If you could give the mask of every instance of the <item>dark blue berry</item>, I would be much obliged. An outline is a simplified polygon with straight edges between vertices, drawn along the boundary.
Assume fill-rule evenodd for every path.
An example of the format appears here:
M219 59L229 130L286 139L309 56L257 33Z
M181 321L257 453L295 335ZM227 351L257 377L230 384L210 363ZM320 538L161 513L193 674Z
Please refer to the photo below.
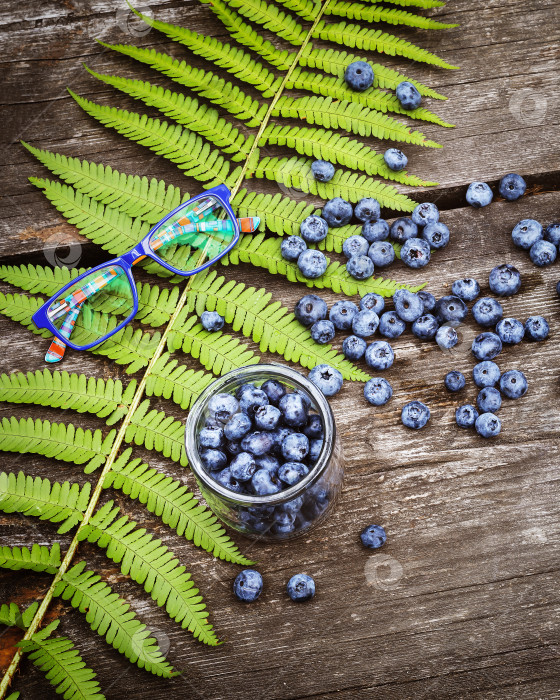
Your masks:
M362 297L360 301L360 310L368 310L373 311L379 315L383 312L385 304L384 298L380 295L375 293L368 293Z
M356 205L354 209L354 216L361 222L374 221L380 218L380 204L375 198L362 198Z
M398 315L396 311L389 311L382 314L379 321L379 331L382 336L392 339L399 337L406 330L406 324Z
M494 437L500 433L501 427L501 421L497 416L491 413L483 413L475 420L475 427L476 431L481 437L486 438Z
M422 99L419 91L414 84L408 81L403 81L397 85L396 91L396 95L403 109L408 110L413 110L419 107Z
M518 344L523 338L525 330L522 322L514 318L507 318L500 320L496 327L496 332L504 344Z
M534 243L529 252L531 261L538 267L543 267L551 265L556 260L557 254L557 247L552 243L546 240L542 240Z
M314 464L318 459L323 446L323 439L317 438L319 439L310 439L309 453L308 457L310 462Z
M544 233L544 239L552 243L557 247L560 247L560 223L551 223L546 229Z
M494 387L486 387L481 389L477 396L477 406L481 413L495 413L500 409L502 401L500 391Z
M248 452L241 452L240 454L234 457L229 466L230 471L233 478L240 482L249 481L258 468L254 458L254 455Z
M455 414L456 424L460 427L465 428L469 428L474 426L475 422L479 415L479 414L475 407L469 404L464 405L460 406L456 409Z
M335 336L335 328L333 323L329 320L321 320L312 325L310 332L312 339L319 344L328 344Z
M268 471L273 475L276 475L280 466L280 462L274 455L270 454L265 454L265 455L254 457L255 464L256 464L258 469L264 469Z
M353 211L351 204L339 197L336 197L325 204L322 211L322 216L327 222L328 226L334 228L341 227L349 223L352 217Z
M377 241L372 243L368 250L368 255L375 267L379 267L381 268L386 267L394 261L395 253L393 246L387 241Z
M398 172L402 171L407 166L408 160L407 156L399 149L395 148L390 148L385 151L384 155L384 159L385 163L389 169L393 171Z
M254 419L255 427L260 430L271 431L275 429L278 425L282 416L280 410L275 406L268 404L257 408L254 412Z
M302 275L308 279L315 279L320 277L325 271L327 267L327 261L325 256L321 251L312 249L306 249L299 257L297 261L297 265Z
M392 366L394 359L394 353L392 348L387 341L374 341L367 347L365 355L365 360L368 366L376 370L385 370Z
M374 81L374 71L370 64L364 61L358 60L349 64L345 70L344 79L348 86L353 90L362 92L371 87Z
M512 231L512 238L513 242L516 246L526 250L530 249L532 245L543 238L543 227L538 221L531 219L523 219L516 224Z
M257 432L248 433L241 441L241 445L243 450L250 453L255 456L261 456L269 452L273 446L273 439L268 432L256 431Z
M481 361L494 359L502 351L502 342L499 337L499 336L491 332L483 332L474 339L472 345L472 353L477 360Z
M271 404L277 405L282 397L286 394L286 390L284 386L278 381L273 379L269 379L262 384L261 390L265 392Z
M296 574L290 578L287 584L287 593L291 600L295 602L303 602L312 598L315 594L315 583L313 578L305 574Z
M300 256L307 248L305 241L300 236L292 235L282 240L281 247L281 254L284 259L292 262L296 262Z
M409 217L402 217L396 219L390 227L390 237L397 242L402 244L410 238L416 238L418 235L418 227Z
M480 295L480 285L474 278L463 278L453 282L451 291L453 295L466 302L474 301Z
M429 224L436 224L439 220L439 209L434 203L426 202L417 205L413 211L411 217L414 222L420 227L423 227Z
M242 485L233 477L228 466L222 470L218 472L212 474L213 478L221 485L225 488L235 493L241 493L243 489Z
M343 377L340 371L326 364L319 364L311 370L308 376L311 381L320 389L325 396L332 396L339 392L342 387L343 381Z
M349 259L346 265L346 269L349 275L355 279L360 280L367 279L373 275L374 269L374 265L371 259L366 255L356 255Z
M290 461L302 461L308 455L309 449L309 439L304 433L292 433L285 438L282 444L282 454L285 460Z
M293 427L303 427L306 425L308 418L308 412L307 407L301 395L295 393L287 394L280 400L279 407L283 414L286 425Z
M398 289L393 296L393 300L396 312L401 319L406 322L413 322L423 314L424 310L424 306L422 300L417 294L405 289Z
M426 225L422 231L422 237L429 245L433 249L440 249L444 248L448 245L450 238L450 233L448 227L441 222Z
M324 219L316 215L309 215L300 225L300 234L306 243L318 243L326 237L328 232L328 224Z
M436 331L435 340L439 347L445 350L450 350L458 344L459 340L457 332L453 326L447 325L443 325Z
M525 324L525 338L529 340L538 341L545 340L549 334L549 325L545 318L541 316L533 316L528 318Z
M460 371L453 370L448 373L444 379L444 383L446 387L449 391L455 392L459 391L465 387L466 381L464 376Z
M421 429L426 425L430 418L430 410L426 405L419 401L415 400L406 404L401 411L401 419L404 426L413 429Z
M379 219L376 221L367 221L363 224L361 234L369 243L371 243L388 239L390 230L388 222L383 219Z
M279 478L286 484L289 486L293 486L309 473L309 469L301 462L290 461L285 463L279 468L278 473Z
M503 318L503 309L500 303L496 300L490 297L483 297L476 301L472 308L472 313L475 320L478 324L487 327L494 326Z
M476 208L484 207L490 204L493 198L493 194L491 189L487 183L481 182L472 182L467 189L466 198L467 203Z
M474 367L472 373L475 385L480 388L491 387L495 386L498 381L499 381L501 372L497 364L491 361L488 360L477 363Z
M424 314L414 321L412 325L412 333L418 338L422 340L430 340L435 337L439 327L439 323L433 314L429 314Z
M500 180L499 187L499 192L502 197L509 201L514 201L520 198L526 192L526 182L519 174L511 173L506 175Z
M407 240L402 247L401 252L401 259L404 264L413 269L417 269L425 267L430 262L430 246L427 241L420 238L413 238Z
M294 310L294 313L297 319L305 326L310 326L319 321L327 318L328 310L326 302L318 296L314 294L308 294L301 298L297 303Z
M303 431L304 434L311 438L315 439L323 437L323 423L321 417L317 414L310 414L307 424Z
M361 533L360 536L361 541L364 546L371 549L375 549L379 548L385 544L387 538L385 530L382 526L371 524L364 528Z
M436 299L434 295L421 289L417 294L423 302L424 306L424 312L427 313L431 312L434 310L436 303Z
M365 399L372 405L379 406L386 404L392 396L393 390L391 385L385 378L377 377L371 379L364 385L364 389L363 391Z
M215 449L205 449L200 453L200 457L203 464L208 471L218 471L224 469L227 465L228 460L226 455L223 451Z
M499 386L503 395L510 399L515 399L520 398L526 394L528 389L528 385L527 380L523 372L516 370L509 370L502 375Z
M221 447L225 444L223 428L218 427L203 427L199 434L199 446L203 448L212 448L216 449Z
M278 428L274 431L271 431L270 434L273 440L272 452L277 455L281 455L281 447L284 439L290 434L294 432L294 429L285 427L283 428Z
M282 483L276 474L270 472L266 469L258 469L251 479L251 486L254 493L258 496L265 496L274 494L280 492L282 489Z
M233 395L225 393L219 393L212 396L208 403L208 408L209 414L213 416L219 423L225 423L230 420L233 415L236 414L239 409L239 405L237 400Z
M232 440L227 442L225 447L228 454L234 456L240 453L242 450L241 446L240 441L236 441Z
M352 235L343 242L343 254L349 259L356 255L366 255L369 248L369 244L367 240L361 236L357 235Z
M200 320L203 327L206 331L212 332L216 332L222 329L224 325L224 319L221 315L214 311L204 311L201 316Z
M248 387L239 395L239 404L242 412L246 414L251 418L252 418L256 409L260 406L266 405L269 403L267 395L262 390L255 387Z
M233 586L233 590L236 597L243 602L254 602L260 595L263 589L263 580L261 574L255 570L247 569L240 572L235 579Z
M379 318L375 312L367 310L362 310L354 315L352 322L352 328L353 334L361 338L366 338L372 336L379 326Z
M311 165L312 174L317 181L324 182L329 182L333 177L335 173L335 168L333 164L327 161L323 160L314 160Z
M347 360L354 361L360 360L364 356L367 345L365 340L354 335L346 337L342 344L342 351Z
M511 296L515 294L519 291L522 282L519 270L511 264L503 264L493 268L489 276L489 284L491 291L500 296Z

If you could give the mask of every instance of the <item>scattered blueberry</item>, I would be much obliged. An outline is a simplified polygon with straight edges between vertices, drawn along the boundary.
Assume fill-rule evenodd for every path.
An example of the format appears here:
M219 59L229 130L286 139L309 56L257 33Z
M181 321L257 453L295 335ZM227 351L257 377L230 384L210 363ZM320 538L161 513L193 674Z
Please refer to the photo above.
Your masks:
M390 227L390 237L397 242L402 244L410 238L414 238L418 236L418 226L410 218L404 217L396 219Z
M271 404L277 405L282 397L286 394L286 390L284 386L278 381L273 379L269 379L262 384L261 389L267 396Z
M406 322L413 322L423 314L424 308L422 300L417 294L405 289L398 289L393 296L393 300L396 312L401 319Z
M394 339L402 335L406 328L406 324L398 315L396 311L389 311L382 314L379 321L379 331L382 336Z
M278 471L278 477L289 486L293 486L309 473L309 469L302 462L291 461L283 464Z
M346 300L340 300L331 307L329 314L329 319L338 330L349 330L352 326L353 317L359 312L357 305L350 301Z
M361 541L364 546L371 549L377 549L384 545L387 538L385 530L382 526L371 524L364 528L361 533L360 536Z
M549 225L546 229L544 233L544 239L552 243L556 246L560 248L560 223L555 222Z
M407 166L408 160L407 156L399 149L395 148L390 148L385 151L384 155L384 159L385 163L390 170L397 172L401 171Z
M458 334L454 327L446 325L442 325L437 331L435 335L435 340L439 347L445 350L450 350L458 344L459 340Z
M442 249L448 245L450 238L450 233L448 227L441 222L431 224L427 224L422 231L422 237L429 245L433 249Z
M433 224L438 222L440 213L438 208L434 203L426 202L417 205L413 211L411 217L418 227L423 227L429 224Z
M434 313L440 322L447 322L457 325L465 319L468 313L468 308L462 299L453 295L448 295L440 298L436 303Z
M466 197L466 202L475 208L485 207L490 204L493 198L493 194L491 189L487 183L477 181L470 184L467 190Z
M510 264L503 264L493 268L489 276L489 284L491 291L500 296L511 296L517 293L521 286L521 275L518 269L514 266Z
M241 452L240 454L234 457L229 466L230 471L233 478L240 482L248 481L257 470L257 466L254 455L248 452Z
M306 243L318 243L326 237L328 232L328 224L322 217L315 215L309 215L300 225L300 234Z
M491 361L487 360L477 363L474 367L472 372L475 385L480 388L491 387L495 386L499 380L501 372L497 364Z
M501 421L497 416L491 413L484 413L479 415L475 422L475 427L476 431L481 437L486 438L494 437L499 434L501 427Z
M357 235L352 235L343 242L343 254L349 259L356 255L365 255L368 253L369 245L368 241L364 237Z
M372 405L379 406L386 404L390 399L392 397L393 391L391 384L385 379L380 377L370 379L364 386L364 390L363 391L365 399Z
M327 261L325 256L320 250L306 249L299 257L297 261L297 265L303 276L309 279L315 279L321 276L325 271L327 267Z
M514 318L507 318L500 320L496 327L496 332L504 344L518 344L523 339L525 330L523 323Z
M537 341L545 340L549 334L549 325L545 318L541 316L533 316L528 318L525 324L525 337L530 340Z
M512 399L520 398L525 395L528 389L528 384L524 373L518 370L510 370L505 372L500 379L500 390L505 397Z
M430 418L430 410L426 405L419 401L415 400L406 404L403 408L401 414L402 423L407 427L413 429L421 429L426 425Z
M343 379L341 372L327 364L319 364L311 370L308 376L311 381L322 391L325 396L332 396L339 392L342 387Z
M424 305L424 312L428 313L433 311L435 307L436 303L436 299L434 295L428 292L422 290L416 293L421 299Z
M271 495L280 492L282 489L282 485L280 480L275 474L271 474L267 469L258 469L251 479L251 487L256 496L262 496Z
M516 224L512 231L512 238L513 242L516 246L526 250L530 249L532 245L543 238L543 227L538 221L531 219L523 219Z
M429 314L424 314L414 321L412 325L412 333L418 338L422 340L429 340L435 337L439 327L439 324L437 320L433 315L428 313Z
M368 310L373 311L379 315L383 312L385 306L385 302L384 298L380 295L375 293L368 293L362 297L360 301L360 310Z
M394 353L392 348L387 341L373 341L367 348L365 354L365 360L368 366L376 370L385 370L392 366L394 359Z
M318 296L313 294L308 294L301 298L297 303L294 310L294 313L297 319L305 326L310 326L318 321L327 319L328 309L326 302Z
M499 336L491 332L483 332L474 339L472 345L472 353L477 360L481 361L494 359L502 351L502 342L499 337Z
M365 340L354 335L351 335L344 339L342 346L342 351L347 360L354 361L360 360L364 356L367 345Z
M319 344L326 344L333 340L335 336L335 328L333 323L329 320L322 320L313 324L310 331L312 339Z
M544 267L552 264L556 260L557 254L557 247L552 243L546 240L542 240L534 243L529 252L531 261L538 267Z
M465 404L457 408L455 412L455 416L456 422L459 427L465 428L469 428L474 426L475 422L479 415L475 407L469 404Z
M283 414L285 423L291 427L303 427L306 425L308 418L308 414L307 407L301 395L294 393L287 394L280 400L279 407Z
M290 578L287 584L287 593L291 600L295 602L304 602L314 597L315 593L315 583L312 577L305 574L296 574Z
M201 315L200 320L203 327L206 331L212 332L216 332L222 329L224 325L224 319L221 315L214 311L204 311Z
M372 276L374 271L374 265L371 259L366 255L356 255L349 259L346 265L346 269L350 276L358 280L363 280Z
M360 222L364 223L367 221L375 221L379 219L380 215L380 204L375 198L362 198L356 205L354 209L354 215Z
M405 242L401 250L401 259L409 268L418 269L424 267L430 262L430 246L426 240L419 238L411 238Z
M281 247L281 254L284 259L292 262L296 262L300 256L307 248L305 241L300 236L292 235L282 240Z
M362 227L361 235L370 243L387 239L389 236L390 230L388 222L383 219L379 219L376 221L366 221Z
M477 396L477 406L481 413L495 413L500 409L502 401L500 391L494 387L486 387L481 389Z
M233 590L236 597L243 602L254 602L260 595L263 589L263 580L261 574L255 570L247 569L240 572L235 579L233 586Z
M452 285L452 294L457 297L466 302L474 301L480 295L480 285L474 278L464 278L455 281Z
M520 198L526 192L526 182L519 174L511 173L506 175L500 180L499 187L499 192L502 197L509 201L514 201Z
M503 309L500 303L496 300L490 297L484 297L476 301L472 308L472 313L475 320L478 324L487 327L494 326L503 318Z
M328 225L333 228L341 227L349 223L352 217L353 211L351 204L339 197L336 197L326 203L323 208L322 213L322 217L326 220Z
M372 86L374 81L374 71L370 64L364 61L355 61L348 65L344 74L344 80L351 89L362 92Z
M456 392L464 388L466 384L465 376L459 371L453 370L448 373L444 379L444 383L446 387L449 391Z
M395 251L392 245L387 241L375 241L369 246L368 255L375 267L379 267L381 268L386 267L394 261L395 255Z
M214 449L206 449L200 452L200 457L203 464L208 471L222 471L227 465L228 460L226 454L220 450Z
M379 326L379 318L375 312L367 310L362 310L356 313L352 321L352 328L353 334L361 338L366 338L372 336Z
M259 430L271 431L276 429L276 428L280 422L282 414L278 408L269 404L257 408L254 412L254 419L255 427Z
M315 179L320 182L329 182L333 177L335 173L335 168L333 164L327 161L323 160L316 160L312 162L311 167L312 173Z
M421 94L415 85L408 81L403 81L397 85L396 91L396 95L403 109L408 110L413 110L419 107L421 103Z

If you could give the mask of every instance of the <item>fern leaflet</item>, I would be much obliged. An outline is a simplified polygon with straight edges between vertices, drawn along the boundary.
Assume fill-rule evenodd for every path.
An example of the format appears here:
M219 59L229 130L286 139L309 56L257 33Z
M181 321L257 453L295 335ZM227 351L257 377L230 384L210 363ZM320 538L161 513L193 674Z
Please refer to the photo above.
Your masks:
M37 572L44 572L55 575L61 563L60 550L60 546L56 541L51 548L37 544L33 544L31 550L26 547L12 547L6 546L0 547L0 567L12 570L31 570ZM4 624L8 624L4 619L0 612L0 623ZM25 629L30 625L24 622L18 625Z

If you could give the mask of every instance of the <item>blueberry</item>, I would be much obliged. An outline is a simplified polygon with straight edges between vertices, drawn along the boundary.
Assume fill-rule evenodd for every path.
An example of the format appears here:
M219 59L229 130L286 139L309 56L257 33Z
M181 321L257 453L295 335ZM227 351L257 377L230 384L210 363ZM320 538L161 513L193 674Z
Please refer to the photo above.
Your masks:
M318 243L326 237L328 232L328 224L324 219L316 215L309 215L300 225L300 234L306 243Z
M511 173L506 175L500 180L499 187L499 192L502 197L509 201L514 201L520 198L526 192L526 182L519 174Z
M311 439L310 442L309 453L308 457L310 462L313 464L316 462L319 457L323 444L323 439Z
M475 422L479 415L479 414L475 407L469 404L465 404L457 408L455 412L455 416L456 422L459 427L465 428L469 428L474 426Z
M507 318L500 320L496 327L496 332L504 344L518 344L523 338L525 330L523 323L514 318Z
M269 379L262 384L261 390L264 391L268 398L270 403L277 406L281 398L286 394L286 390L284 386L278 381L273 379Z
M491 189L487 183L481 182L472 182L467 189L466 198L467 203L476 208L484 207L490 204L493 198L493 194Z
M434 311L436 316L440 322L446 322L457 325L465 319L468 313L468 308L462 299L453 295L449 295L440 298L436 303Z
M556 291L558 296L560 297L560 280L559 280L556 286Z
M392 348L387 341L374 341L367 347L365 355L365 360L368 366L376 370L385 370L392 366L394 359L394 353Z
M495 358L502 351L502 343L499 337L495 333L489 332L483 332L476 337L473 341L471 350L475 358L480 361L491 360Z
M310 332L312 339L319 344L328 344L335 336L335 328L333 323L329 320L324 320L316 322L312 327Z
M354 215L360 222L375 221L379 219L380 215L380 204L375 198L362 198L356 205L354 209Z
M333 164L327 161L323 160L314 160L311 165L312 174L317 181L324 182L329 182L333 177L335 173L335 168Z
M390 230L388 222L383 219L379 219L376 221L367 221L363 224L361 234L369 243L388 239Z
M252 383L243 383L236 389L235 396L236 400L240 400L243 394L248 391L256 389L256 386Z
M523 372L516 370L510 370L505 372L500 379L500 390L507 398L516 399L525 395L528 389L528 385L527 380Z
M528 318L525 324L525 339L536 341L541 341L547 338L549 334L549 325L545 318L541 316L533 316Z
M543 267L551 265L556 260L557 254L557 249L554 244L545 240L534 243L529 252L531 261L538 267Z
M424 312L428 313L433 311L436 305L436 299L433 294L422 290L416 293L421 299L424 305Z
M309 473L309 469L301 462L291 461L283 464L278 471L278 475L281 480L289 486L293 486Z
M403 408L401 414L402 424L411 429L421 429L426 425L430 418L430 410L426 405L419 401L415 400L406 404Z
M503 264L493 268L489 276L489 284L491 291L500 296L511 296L517 293L521 286L521 275L518 269L510 264Z
M401 250L401 259L405 265L414 269L418 269L426 266L430 260L430 246L427 241L420 238L414 238L406 240Z
M364 386L364 390L363 391L365 399L372 405L379 406L386 404L390 399L392 397L393 391L391 384L385 379L380 377L370 379Z
M502 401L500 391L493 387L486 387L481 389L477 396L477 406L481 413L495 413L500 409Z
M219 427L203 427L199 433L199 446L203 448L212 448L216 449L221 447L225 444L224 433L223 429Z
M272 532L279 535L287 535L295 531L295 514L288 513L284 512L280 512L275 515L274 524L272 528Z
M374 81L374 71L370 64L364 61L358 60L349 64L345 70L344 79L348 86L352 89L360 92L365 90L372 86Z
M294 310L294 313L297 319L305 326L310 326L319 321L327 318L328 310L326 302L318 296L314 294L308 294L301 298L297 303Z
M323 425L321 417L317 414L310 414L307 424L303 431L304 434L311 438L315 439L323 437Z
M290 578L287 584L287 592L292 601L297 602L303 602L312 598L315 594L315 583L312 577L305 574L296 574ZM364 62L356 62L360 64Z
M530 249L532 245L538 241L543 239L543 227L538 221L531 219L523 219L516 224L512 231L512 238L513 242L516 246L526 250Z
M325 396L332 396L339 392L342 387L343 379L341 372L327 364L319 364L311 370L308 376L311 381L320 389Z
M281 256L286 260L292 262L296 262L300 256L307 248L305 241L300 236L292 235L282 240L281 247Z
M501 304L496 300L490 297L484 297L476 301L472 308L472 313L475 320L478 324L487 327L494 326L503 318L503 309Z
M397 242L402 244L410 238L416 238L418 235L418 226L410 218L402 217L394 221L390 228L390 237Z
M312 249L306 249L299 257L297 263L299 269L303 276L309 279L315 279L320 277L325 271L327 267L327 260L325 256L321 251Z
M491 361L487 360L477 363L474 367L472 373L475 385L480 388L493 387L499 381L500 375L500 370L497 364Z
M269 404L267 395L260 389L253 387L252 388L248 388L239 396L239 403L241 410L251 418L254 414L255 410L260 406Z
M451 290L453 295L466 302L474 301L480 295L480 285L474 278L463 278L453 282Z
M255 456L261 456L269 452L273 446L273 439L268 432L256 431L257 432L248 433L241 441L241 446L243 450L250 453Z
M340 300L331 307L329 314L329 319L338 330L349 330L352 325L352 321L354 317L359 310L356 304L350 301L344 300Z
M361 236L357 235L352 235L343 242L343 254L349 259L356 255L366 255L369 248L369 244L367 240Z
M290 461L301 461L308 455L309 449L309 439L304 433L292 433L285 438L282 444L282 454L285 460Z
M255 570L247 569L240 572L235 579L233 586L233 590L236 597L243 602L254 602L260 595L263 588L263 580L261 574Z
M228 460L226 455L223 451L215 449L206 449L199 455L203 464L208 471L218 471L224 469L227 465Z
M215 480L224 487L229 490L236 493L240 493L244 490L241 485L232 475L228 466L222 470L212 475Z
M360 360L364 356L367 345L365 340L354 335L351 335L344 339L342 346L342 351L347 360L354 361Z
M422 340L429 340L435 337L439 327L439 324L437 320L433 315L428 313L429 314L424 314L414 321L412 325L412 333L418 338Z
M252 422L248 415L244 413L238 413L233 416L224 427L224 434L227 440L234 441L241 440L250 430L252 426Z
M453 326L443 325L436 331L435 340L439 347L445 350L450 350L458 344L459 340L457 332Z
M214 311L204 311L201 315L200 320L203 327L206 331L212 332L216 332L222 329L224 325L224 319L221 315Z
M277 455L281 455L281 446L286 436L296 431L294 429L283 427L270 432L270 436L272 437L273 441L272 453Z
M234 457L229 467L232 477L240 482L249 481L257 469L257 465L254 458L254 455L248 452L241 452L240 454Z
M254 457L255 465L256 463L258 469L264 469L268 471L271 475L276 475L278 472L280 466L280 462L274 455L270 454L265 454L265 455Z
M334 228L341 227L349 223L352 217L353 211L351 204L339 197L336 197L326 203L323 208L322 212L322 216L327 222L328 226Z
M560 248L560 223L551 223L546 229L544 233L544 239L554 244L555 246Z
M382 526L371 524L364 528L360 534L360 538L363 545L368 548L373 549L379 548L385 544L387 538L385 530Z
M426 225L422 231L422 237L429 245L433 249L440 249L444 248L448 245L450 238L450 233L448 227L441 222Z
M413 110L419 107L421 103L421 94L414 84L408 81L403 81L397 85L396 91L396 95L403 109L408 110Z
M352 323L352 330L355 335L362 338L366 338L372 336L379 326L379 318L375 312L366 310L362 310L355 314Z
M227 453L233 456L239 454L242 450L241 446L240 441L231 440L226 442L226 446L225 446Z
M349 259L346 265L346 269L349 275L355 279L360 280L367 279L373 275L374 269L374 265L371 259L366 255L356 255Z
M254 493L258 496L265 496L274 494L280 492L282 489L282 483L278 477L274 474L271 474L267 469L260 469L256 471L251 479L251 486Z
M413 211L411 217L418 227L423 227L429 224L433 224L439 222L439 209L434 203L426 202L417 205Z
M401 319L406 322L413 322L423 314L424 310L424 306L422 300L417 294L405 289L398 289L393 296L393 300L396 312Z
M398 337L406 330L406 325L404 321L400 319L396 311L389 311L382 314L379 323L379 331L382 336L394 339Z
M501 421L497 416L491 413L483 413L476 419L475 424L476 431L481 437L488 438L497 436L501 429Z
M373 311L379 315L383 312L385 304L384 298L380 295L375 293L368 293L362 297L360 301L360 310L368 310Z
M218 393L211 397L208 403L208 408L209 414L213 416L219 423L227 423L239 409L239 404L237 400L233 395L225 393Z
M308 414L307 407L301 395L294 393L290 394L287 394L280 400L279 407L283 414L285 423L291 427L303 427L306 425L308 418Z
M401 171L407 166L408 160L407 156L399 149L395 148L388 148L385 152L383 157L386 165L391 170L397 172Z
M279 409L272 405L268 404L257 408L254 413L254 419L255 427L260 430L271 431L277 427L280 421L282 415Z
M448 373L444 379L444 383L446 387L449 391L456 392L464 388L466 384L465 376L459 371L453 370Z
M281 510L287 513L297 514L301 510L304 500L303 496L299 496L289 501L284 503L280 506L278 506L276 510Z
M394 261L395 253L393 246L387 241L376 241L371 244L368 251L368 255L375 267L379 267L381 268L386 267Z

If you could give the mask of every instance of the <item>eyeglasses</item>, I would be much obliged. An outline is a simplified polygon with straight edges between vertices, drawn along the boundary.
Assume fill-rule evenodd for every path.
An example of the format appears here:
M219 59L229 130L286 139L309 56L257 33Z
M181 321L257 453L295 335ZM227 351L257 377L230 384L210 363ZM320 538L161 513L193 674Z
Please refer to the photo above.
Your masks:
M66 285L52 297L33 315L32 320L37 328L50 330L55 337L45 357L46 362L56 362L62 359L67 345L76 350L86 350L102 343L131 321L138 310L138 297L131 267L147 256L171 272L186 277L193 275L207 268L229 252L239 240L240 232L254 232L261 221L258 217L236 218L229 204L230 193L226 185L219 185L177 207L154 226L144 238L132 250L81 275ZM117 323L119 317L125 318Z

